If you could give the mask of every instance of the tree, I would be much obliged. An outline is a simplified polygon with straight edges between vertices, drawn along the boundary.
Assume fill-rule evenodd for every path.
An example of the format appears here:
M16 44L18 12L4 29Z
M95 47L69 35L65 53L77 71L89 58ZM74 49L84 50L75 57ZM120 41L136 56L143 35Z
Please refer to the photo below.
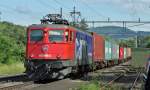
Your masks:
M80 29L85 31L88 30L88 25L86 23L85 19L81 19L80 24L79 22L79 27Z
M88 30L88 25L86 23L85 19L80 19L82 20L78 23L71 22L70 25L76 28L78 28L84 31Z
M5 22L0 22L0 28L1 26L0 31L0 63L8 64L13 63L17 61L20 61L24 59L25 45L25 27L18 25L14 25L13 23Z

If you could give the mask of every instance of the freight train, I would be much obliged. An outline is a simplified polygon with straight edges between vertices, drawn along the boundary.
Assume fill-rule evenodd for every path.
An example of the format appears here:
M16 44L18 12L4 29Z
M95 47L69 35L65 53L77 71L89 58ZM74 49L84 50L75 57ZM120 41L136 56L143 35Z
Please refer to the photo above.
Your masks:
M117 44L114 42L107 40L102 36L96 33L92 32L85 32L76 28L72 27L68 25L58 23L48 24L44 24L46 23L42 24L36 24L32 25L27 28L27 37L26 54L26 58L25 62L26 72L29 77L30 78L34 80L56 79L62 79L69 74L74 73L80 73L88 72L94 69L104 68L105 67L114 65L118 65L118 64L126 61L127 60L131 59L131 48L126 47L122 47Z

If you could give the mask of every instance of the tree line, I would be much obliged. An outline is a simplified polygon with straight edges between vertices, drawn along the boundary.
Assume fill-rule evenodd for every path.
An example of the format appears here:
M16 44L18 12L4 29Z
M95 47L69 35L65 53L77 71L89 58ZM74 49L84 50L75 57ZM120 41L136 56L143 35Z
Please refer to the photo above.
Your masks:
M25 45L26 41L25 42L26 33L25 35L26 31L25 29L26 27L18 25L16 25L12 23L7 22L3 21L5 22L0 22L0 63L5 64L10 64L15 62L24 60Z
M0 22L0 63L5 64L9 64L21 61L23 61L25 56L25 52L26 36L26 28L25 26L17 25L14 24L9 22L3 21L5 22ZM150 36L145 37L136 39L139 41L137 41L138 43L138 47L145 48L150 48ZM122 40L118 43L126 45L130 47L135 47L135 38L131 38L133 39L123 40ZM86 24L84 19L82 19L80 23L75 25L75 27L82 29L80 30L85 30L85 32L88 28L88 25ZM72 26L74 26L73 24Z

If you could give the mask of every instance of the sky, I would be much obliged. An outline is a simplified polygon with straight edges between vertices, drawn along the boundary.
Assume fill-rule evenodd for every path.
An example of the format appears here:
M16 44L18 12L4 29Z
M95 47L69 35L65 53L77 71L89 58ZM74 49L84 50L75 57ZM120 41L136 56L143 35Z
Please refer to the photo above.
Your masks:
M16 24L23 25L27 26L32 24L36 24L40 23L40 19L45 15L49 13L59 13L60 11L60 7L64 8L63 9L63 17L68 20L71 21L72 19L69 12L71 12L74 6L76 7L76 10L81 12L81 18L85 18L87 21L98 20L107 20L109 16L110 20L120 20L118 21L126 20L135 21L139 19L140 17L141 21L150 21L150 0L1 0L0 4L0 8L1 16L0 14L1 21L7 21L12 22ZM146 24L146 25L135 27L130 28L134 30L137 31L150 31L149 28L150 28L150 24ZM113 23L114 24L106 24L108 25L117 25L121 26L123 24L119 24ZM107 25L105 24L98 24L95 26L102 26ZM131 24L128 26L134 25L136 24Z

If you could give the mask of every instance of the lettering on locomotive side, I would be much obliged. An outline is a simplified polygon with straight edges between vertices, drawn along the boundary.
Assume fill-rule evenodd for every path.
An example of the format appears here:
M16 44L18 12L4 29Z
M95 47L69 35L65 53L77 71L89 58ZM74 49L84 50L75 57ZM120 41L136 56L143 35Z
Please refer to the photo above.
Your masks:
M42 51L43 51L47 52L49 47L47 46L49 45L43 45L42 47Z

